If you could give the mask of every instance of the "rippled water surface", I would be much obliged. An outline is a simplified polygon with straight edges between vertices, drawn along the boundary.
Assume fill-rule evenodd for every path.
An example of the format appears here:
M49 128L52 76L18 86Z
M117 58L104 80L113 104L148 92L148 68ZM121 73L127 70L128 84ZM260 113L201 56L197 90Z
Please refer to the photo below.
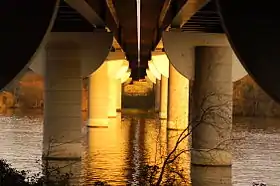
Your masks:
M166 134L163 129L165 124L151 116L142 115L124 115L112 120L111 118L109 128L105 129L103 128L83 129L84 137L84 149L82 165L82 173L84 182L91 183L95 180L105 180L114 185L125 185L125 183L129 183L133 185L138 185L139 167L145 162L149 162L153 163L160 160L163 152L162 146L168 147L170 141L166 140ZM251 185L253 181L266 182L269 186L273 185L278 186L280 182L280 119L272 119L234 118L233 135L235 139L234 148L234 158L232 170L232 185L247 186ZM42 152L42 129L43 122L41 114L27 113L13 114L9 113L4 115L0 116L0 157L8 160L14 168L29 170L36 172L40 171L40 165L35 160L40 160ZM211 172L218 180L220 174L224 174L227 171L221 170L219 174L217 170ZM197 174L201 176L198 180L204 180L203 174ZM184 159L187 163L189 158ZM190 168L185 169L190 171Z

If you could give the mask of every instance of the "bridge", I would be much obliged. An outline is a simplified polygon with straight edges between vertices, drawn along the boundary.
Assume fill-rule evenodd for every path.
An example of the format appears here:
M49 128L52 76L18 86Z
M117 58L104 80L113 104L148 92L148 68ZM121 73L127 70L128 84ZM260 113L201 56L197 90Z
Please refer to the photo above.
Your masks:
M1 43L2 65L0 76L0 86L4 87L14 78L28 67L37 63L44 64L43 73L45 78L46 92L44 146L48 146L47 138L51 136L67 136L67 131L80 136L80 114L80 94L81 76L90 78L90 101L89 127L107 127L106 117L114 117L119 99L120 85L130 77L135 81L146 77L156 84L156 105L162 119L168 119L168 129L177 128L176 121L187 126L189 116L188 109L191 104L190 116L202 114L198 106L211 91L219 94L219 99L213 99L211 103L217 103L223 105L224 113L231 116L232 82L238 80L248 72L263 89L276 101L280 101L280 89L277 85L280 80L278 69L280 69L278 46L280 42L280 27L278 23L279 17L276 2L264 3L260 1L224 0L113 0L61 0L35 1L5 0L1 5L2 19ZM226 138L230 137L231 122L227 123L217 120L217 125L223 126L222 137L206 125L199 126L198 130L194 131L193 140L192 163L199 165L231 166L231 153L223 149L216 150L211 156L214 160L210 162L207 154L201 153L200 149L210 149ZM54 153L45 158L55 160L80 158L79 150L80 142L59 147L58 154ZM239 61L247 71L242 70ZM226 107L221 101L228 102ZM114 96L113 91L117 92L118 96ZM193 90L189 96L189 89Z

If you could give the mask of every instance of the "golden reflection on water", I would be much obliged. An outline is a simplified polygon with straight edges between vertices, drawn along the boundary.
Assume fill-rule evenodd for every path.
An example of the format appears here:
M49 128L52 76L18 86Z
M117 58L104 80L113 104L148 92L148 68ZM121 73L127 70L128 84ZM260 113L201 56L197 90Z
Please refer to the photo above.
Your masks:
M106 181L112 185L140 185L139 180L141 168L144 164L156 164L161 165L164 158L174 145L178 135L179 131L166 130L166 121L157 119L156 117L143 114L136 114L132 115L125 115L110 119L109 128L88 128L86 135L84 154L82 162L82 181L85 185L89 185L97 180ZM36 117L43 118L39 112L32 115L36 116L21 118L25 115L29 115L25 112L13 111L7 111L1 119L1 128L0 147L5 151L0 151L1 157L6 158L15 163L15 167L27 169L27 163L34 167L30 162L41 157L42 127L42 119L36 119ZM190 167L189 162L191 161L187 153L178 163L179 168L183 169L187 179L193 181L192 186L219 186L223 185L227 186L232 185L231 180L231 168L225 167ZM243 176L239 172L246 169L248 175L250 175L249 167L246 163L247 159L258 153L252 146L247 146L252 143L247 142L247 145L240 144L240 148L245 148L243 154L247 152L253 152L240 160L236 161L235 166L236 177L240 178ZM256 134L256 130L271 131L271 128L275 128L273 124L263 127L259 125L254 126L253 124L246 128L239 127L237 131L239 135L243 131L249 131L249 137ZM262 144L270 139L273 147L270 151L275 151L275 145L279 143L274 143L276 136L275 131L269 132L263 132L265 139ZM187 139L178 149L189 148ZM78 166L75 166L75 173L79 172ZM261 156L256 157L252 160L259 160ZM244 183L243 178L237 181ZM249 176L245 182L251 181ZM270 153L264 154L268 158ZM257 146L264 148L268 146ZM276 155L273 159L277 160ZM260 138L254 138L255 141ZM33 148L26 148L29 146Z
M173 154L170 159L174 159L174 163L171 165L178 175L176 175L176 177L181 183L182 181L181 185L189 185L190 183L190 147L188 141L190 137L190 136L187 131L181 129L186 128L184 123L182 124L177 124L178 130L167 130L167 144L166 142L167 148L167 152L168 154L173 152ZM179 144L179 140L183 140L180 142ZM173 158L178 157L175 159Z
M166 121L162 120L158 120L156 121L153 119L146 119L146 125L145 132L147 137L145 139L146 160L151 165L157 165L161 166L166 155L166 125Z
M123 169L125 166L125 153L127 150L127 146L125 143L128 139L128 132L127 128L128 126L121 122L121 118L119 114L118 117L110 119L108 128L88 128L87 139L87 144L85 160L84 164L85 174L85 183L91 183L96 180L111 182L117 183L125 180L125 173Z
M85 158L84 167L85 183L90 184L97 180L105 181L112 185L141 185L140 181L141 169L145 164L162 166L162 164L168 153L172 151L177 140L182 131L180 130L167 130L167 122L164 120L158 120L153 117L149 117L144 115L122 116L118 115L118 117L111 120L108 128L89 128L88 133L87 152ZM176 170L180 170L182 175L184 175L185 182L178 185L207 186L219 186L223 185L227 186L231 185L231 168L223 167L190 167L190 158L188 138L187 138L178 146L176 154L184 150L188 150L184 153L176 160Z

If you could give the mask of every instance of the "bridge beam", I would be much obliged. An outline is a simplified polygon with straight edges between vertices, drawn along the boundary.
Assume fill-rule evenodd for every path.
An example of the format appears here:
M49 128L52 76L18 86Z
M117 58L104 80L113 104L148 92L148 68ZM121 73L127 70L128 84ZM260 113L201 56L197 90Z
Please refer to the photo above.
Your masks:
M209 2L209 0L187 0L185 4L184 4L180 10L174 18L170 26L172 28L170 29L175 28L177 29L182 27L196 12Z
M115 54L111 54L114 56L108 55L112 53L110 53L110 49L112 45L113 41L113 34L108 32L100 31L93 32L82 33L78 32L52 32L46 41L63 41L67 40L78 44L81 49L80 55L82 64L81 69L81 74L83 77L87 77L100 67L101 64L108 58L120 58L124 57L123 54ZM29 67L35 72L43 76L44 76L44 66L43 62L44 56L44 50L38 50L36 55L32 61Z
M194 76L195 57L194 55L195 47L204 46L229 47L230 45L227 38L225 34L220 34L198 33L194 33L171 31L173 32L163 32L163 45L165 49L166 54L171 63L182 75L186 77L190 80L193 80ZM237 58L234 52L232 52L232 81L234 82L241 79L249 73L245 70L243 66Z
M278 9L278 5L275 0L270 3L263 3L260 1L245 3L241 0L215 0L223 27L230 41L232 47L235 51L239 59L255 81L259 84L261 88L265 91L274 99L280 103L280 87L278 85L280 81L279 71L280 67L279 59L280 61L279 49L278 51L280 40L280 28L279 23L280 15Z
M48 37L48 34L51 30L56 17L56 14L58 9L59 1L57 0L40 1L26 0L27 1L16 0L12 1L8 0L1 1L0 12L1 10L1 25L2 31L0 36L1 44L1 60L4 62L1 64L0 77L0 88L3 88L14 79L19 79L22 74L25 73L28 67L28 64L36 54L37 49L42 47Z
M167 78L169 77L169 60L165 52L153 52L152 55L152 57L150 66L153 68L153 65L156 69L154 70L156 70L162 75ZM162 78L157 78L160 79Z
M146 72L148 80L149 80L154 84L155 84L157 79L151 71L152 70L146 69Z
M66 0L64 1L79 13L90 23L96 28L105 28L105 24L101 18L99 16L91 7L85 0Z

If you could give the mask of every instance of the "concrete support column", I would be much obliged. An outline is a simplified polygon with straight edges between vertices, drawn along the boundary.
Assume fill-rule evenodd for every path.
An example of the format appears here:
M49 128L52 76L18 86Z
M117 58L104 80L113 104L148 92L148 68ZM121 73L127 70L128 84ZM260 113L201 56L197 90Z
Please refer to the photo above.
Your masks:
M231 144L232 112L232 50L228 47L196 47L196 60L195 79L193 87L193 116L198 123L195 122L192 127L193 131L192 136L192 150L191 152L192 164L196 165L217 166L230 166L232 158L230 150Z
M197 186L232 186L232 168L229 166L198 166L192 165L191 168L190 174L192 185Z
M79 160L81 157L81 126L82 122L81 107L82 86L80 52L78 43L70 42L54 41L47 44L46 49L45 76L45 100L43 145L43 153L44 159L51 160L60 160L64 161L73 160Z
M168 98L168 118L167 116L168 122L168 129L179 130L183 130L187 128L188 122L189 108L189 80L178 72L171 63L169 67Z
M116 93L117 93L116 102L116 111L119 112L121 111L121 107L122 99L121 100L122 96L122 86L121 79L117 79L117 83L116 88L117 88Z
M88 111L89 115L88 126L91 127L97 127L95 128L104 127L108 127L108 82L107 67L108 67L106 62L104 62L95 72L90 75L89 80L89 104Z
M117 91L117 79L108 77L108 94L109 98L108 103L108 117L111 118L115 118L117 115L117 98L118 94Z
M160 103L161 99L160 97L161 93L160 89L161 91L161 87L160 83L161 81L157 79L156 82L154 92L155 90L155 112L159 112L160 108Z
M160 110L159 115L160 119L167 119L167 109L168 93L168 78L164 77L166 76L161 76L160 91L161 92L160 97Z

